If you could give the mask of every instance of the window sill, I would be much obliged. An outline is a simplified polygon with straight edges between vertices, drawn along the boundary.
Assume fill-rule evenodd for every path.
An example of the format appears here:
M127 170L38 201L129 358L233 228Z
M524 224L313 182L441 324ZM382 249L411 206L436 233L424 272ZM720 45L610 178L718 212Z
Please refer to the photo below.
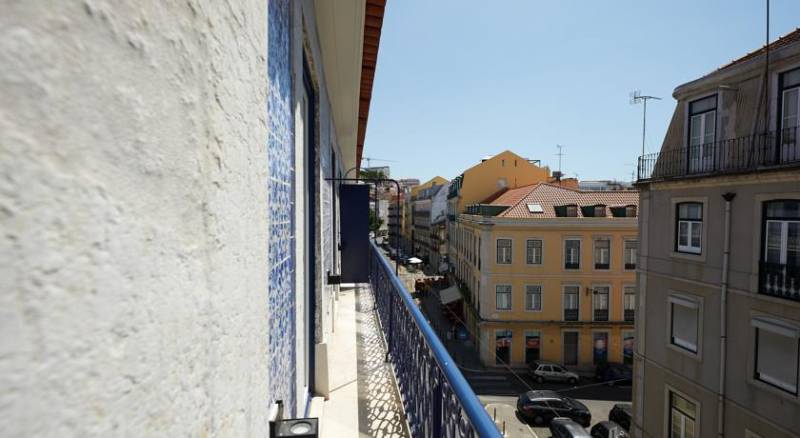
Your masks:
M760 380L753 377L751 372L750 375L747 379L748 383L755 388L768 392L783 399L793 402L796 404L800 405L800 397L769 383Z
M699 347L697 352L693 352L685 348L672 343L668 341L667 347L673 351L680 353L697 361L701 363L701 356L699 352Z
M706 259L705 253L701 253L699 254L682 252L673 250L670 255L673 259L674 258L701 263L705 263Z

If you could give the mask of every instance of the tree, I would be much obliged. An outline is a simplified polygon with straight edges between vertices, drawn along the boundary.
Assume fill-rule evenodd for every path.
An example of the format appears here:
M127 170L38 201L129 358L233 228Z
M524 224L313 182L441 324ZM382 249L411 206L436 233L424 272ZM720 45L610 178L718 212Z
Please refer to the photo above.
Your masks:
M375 232L379 230L383 223L383 220L377 216L376 212L370 208L369 213L369 227L370 231Z
M379 170L359 170L359 178L364 180L377 179L384 179L385 177L384 173Z

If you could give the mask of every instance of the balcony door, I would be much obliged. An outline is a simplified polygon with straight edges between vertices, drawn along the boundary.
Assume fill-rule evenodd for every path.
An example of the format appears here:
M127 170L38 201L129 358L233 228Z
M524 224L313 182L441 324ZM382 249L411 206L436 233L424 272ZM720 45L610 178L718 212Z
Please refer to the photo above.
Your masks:
M782 200L765 203L764 234L764 247L763 260L761 268L762 292L769 294L800 301L800 200Z
M694 101L689 104L689 138L688 142L689 168L689 173L702 173L711 171L714 167L713 156L714 158L714 146L716 130L716 94L705 98Z
M562 361L564 366L574 366L578 364L579 352L579 332L575 331L565 331L563 334L563 340L562 344L563 346Z
M316 289L316 259L315 253L317 234L315 224L315 219L317 212L317 203L315 186L317 182L316 162L316 112L315 105L316 99L307 64L304 58L303 63L303 85L300 89L297 98L297 115L295 125L295 132L297 148L302 154L302 165L298 163L297 181L298 188L297 199L302 199L302 211L296 211L297 228L302 231L302 237L297 239L298 267L299 274L295 300L296 348L296 374L297 408L298 415L303 413L307 406L310 392L313 386Z
M781 101L780 108L781 112L780 121L780 163L792 162L800 160L800 145L798 145L798 127L800 127L800 69L796 69L782 74L780 78L780 86L781 90L780 95Z

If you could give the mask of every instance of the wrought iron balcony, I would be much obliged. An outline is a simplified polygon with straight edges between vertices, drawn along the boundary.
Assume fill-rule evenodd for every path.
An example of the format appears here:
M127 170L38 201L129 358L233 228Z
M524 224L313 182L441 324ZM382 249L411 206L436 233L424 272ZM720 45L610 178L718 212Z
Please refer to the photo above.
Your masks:
M501 437L500 432L436 334L399 278L375 245L370 243L370 281L382 330L388 346L388 358L395 375L411 435L415 437Z
M638 161L638 181L643 182L725 174L754 172L771 169L800 167L800 146L796 127L776 131L690 146L664 149L660 152L641 156Z
M800 266L794 266L761 261L759 269L760 284L760 293L777 297L796 301L800 301Z
M624 321L629 322L633 322L635 319L635 310L633 309L624 309Z
M564 309L564 321L578 321L579 312L578 309Z
M608 321L609 316L609 312L608 309L594 309L594 321Z

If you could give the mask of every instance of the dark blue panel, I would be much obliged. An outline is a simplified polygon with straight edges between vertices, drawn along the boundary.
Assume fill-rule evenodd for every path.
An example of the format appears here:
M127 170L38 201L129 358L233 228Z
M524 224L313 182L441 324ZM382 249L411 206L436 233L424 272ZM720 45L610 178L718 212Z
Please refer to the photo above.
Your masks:
M346 283L360 283L368 281L369 234L369 195L370 185L343 184L340 189L340 212L341 240L341 282Z

